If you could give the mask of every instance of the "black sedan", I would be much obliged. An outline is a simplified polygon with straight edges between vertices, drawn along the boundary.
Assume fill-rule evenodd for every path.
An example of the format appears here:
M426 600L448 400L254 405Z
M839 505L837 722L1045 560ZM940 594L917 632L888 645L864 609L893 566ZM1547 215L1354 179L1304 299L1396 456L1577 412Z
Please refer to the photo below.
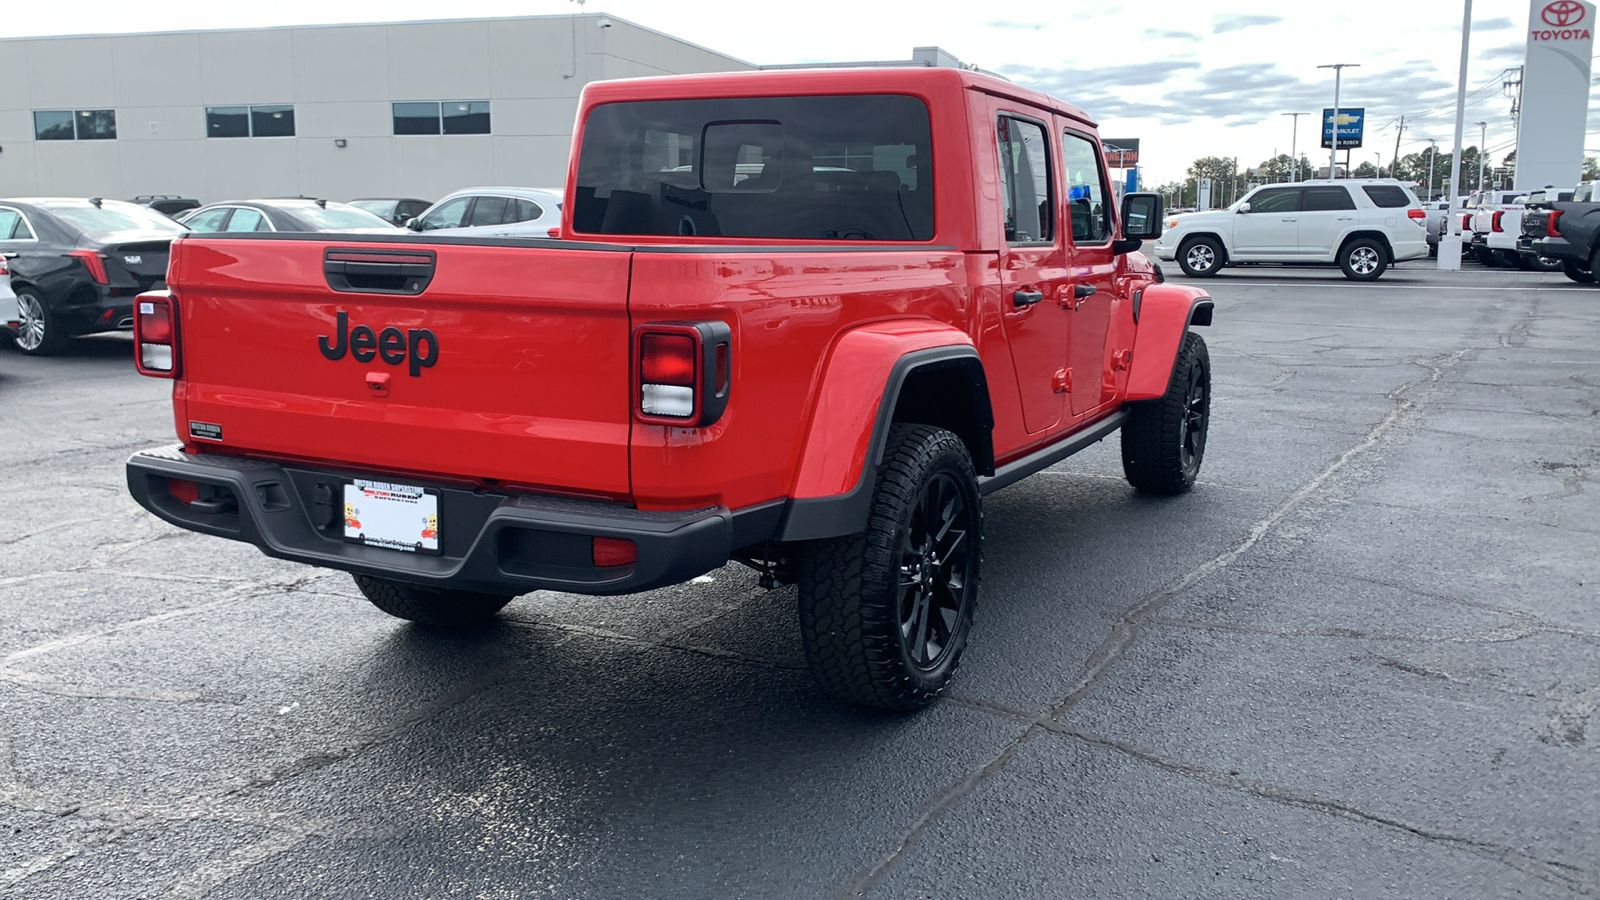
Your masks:
M229 232L291 232L394 233L402 230L374 214L346 204L317 199L286 198L282 199L263 199L215 203L181 215L178 220L194 231L204 233Z
M8 262L20 315L12 338L20 351L43 356L59 351L71 336L132 328L134 297L140 292L164 286L170 241L188 230L161 213L137 204L101 198L21 198L0 200L0 253L16 255Z
M431 206L433 202L412 198L363 198L349 201L349 205L355 206L373 213L398 226L403 226L408 219L419 216Z

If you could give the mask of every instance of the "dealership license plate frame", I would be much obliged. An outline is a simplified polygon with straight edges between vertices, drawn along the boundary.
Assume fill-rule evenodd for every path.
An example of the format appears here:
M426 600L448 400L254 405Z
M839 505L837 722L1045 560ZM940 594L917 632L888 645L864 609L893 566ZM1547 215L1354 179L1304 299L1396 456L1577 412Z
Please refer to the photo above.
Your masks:
M439 511L441 491L423 486L371 479L347 479L342 482L342 499L345 504L359 510L364 503L367 510L365 522L359 522L362 513L354 514L359 523L352 527L348 514L343 524L343 538L348 543L396 552L436 556L442 554L442 516ZM391 527L398 518L403 518L408 514L411 522L417 522L430 514L434 515L433 538L410 543L403 539L411 535ZM375 525L374 534L367 534L369 524Z

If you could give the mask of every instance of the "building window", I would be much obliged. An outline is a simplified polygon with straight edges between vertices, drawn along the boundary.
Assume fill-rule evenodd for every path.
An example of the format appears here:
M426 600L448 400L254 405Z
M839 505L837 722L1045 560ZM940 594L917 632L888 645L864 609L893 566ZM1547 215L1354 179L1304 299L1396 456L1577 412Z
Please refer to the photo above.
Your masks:
M478 134L491 134L490 101L393 102L393 133L397 135Z
M48 110L34 112L35 134L37 140L99 140L116 138L115 110Z
M206 132L208 137L266 137L295 135L294 110L293 105L258 105L244 106L206 107Z

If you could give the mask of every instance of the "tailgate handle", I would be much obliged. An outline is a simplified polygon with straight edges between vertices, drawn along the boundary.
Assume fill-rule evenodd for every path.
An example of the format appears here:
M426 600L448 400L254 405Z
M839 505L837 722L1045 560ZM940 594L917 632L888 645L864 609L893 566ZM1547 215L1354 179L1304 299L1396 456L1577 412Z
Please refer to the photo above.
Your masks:
M328 248L324 255L324 272L329 286L336 291L412 295L420 294L426 289L434 274L436 259L434 251L404 251L355 248Z

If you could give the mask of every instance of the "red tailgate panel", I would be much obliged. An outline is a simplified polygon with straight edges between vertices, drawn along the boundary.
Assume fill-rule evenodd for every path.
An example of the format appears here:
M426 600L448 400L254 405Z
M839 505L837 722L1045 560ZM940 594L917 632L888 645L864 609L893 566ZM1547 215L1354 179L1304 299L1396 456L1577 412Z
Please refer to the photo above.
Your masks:
M179 435L192 444L409 472L458 476L621 496L628 494L628 253L620 251L414 243L341 245L338 241L187 240L183 242L181 285L174 286L181 313L182 389L186 419L221 426L221 441L191 440L187 421L178 421ZM432 280L420 295L337 292L330 287L323 270L324 250L347 246L364 250L427 250L438 254ZM410 356L394 365L379 357L363 363L349 353L330 361L319 348L319 336L335 343L337 314L344 311L349 327L433 332L439 346L433 364L413 374Z

